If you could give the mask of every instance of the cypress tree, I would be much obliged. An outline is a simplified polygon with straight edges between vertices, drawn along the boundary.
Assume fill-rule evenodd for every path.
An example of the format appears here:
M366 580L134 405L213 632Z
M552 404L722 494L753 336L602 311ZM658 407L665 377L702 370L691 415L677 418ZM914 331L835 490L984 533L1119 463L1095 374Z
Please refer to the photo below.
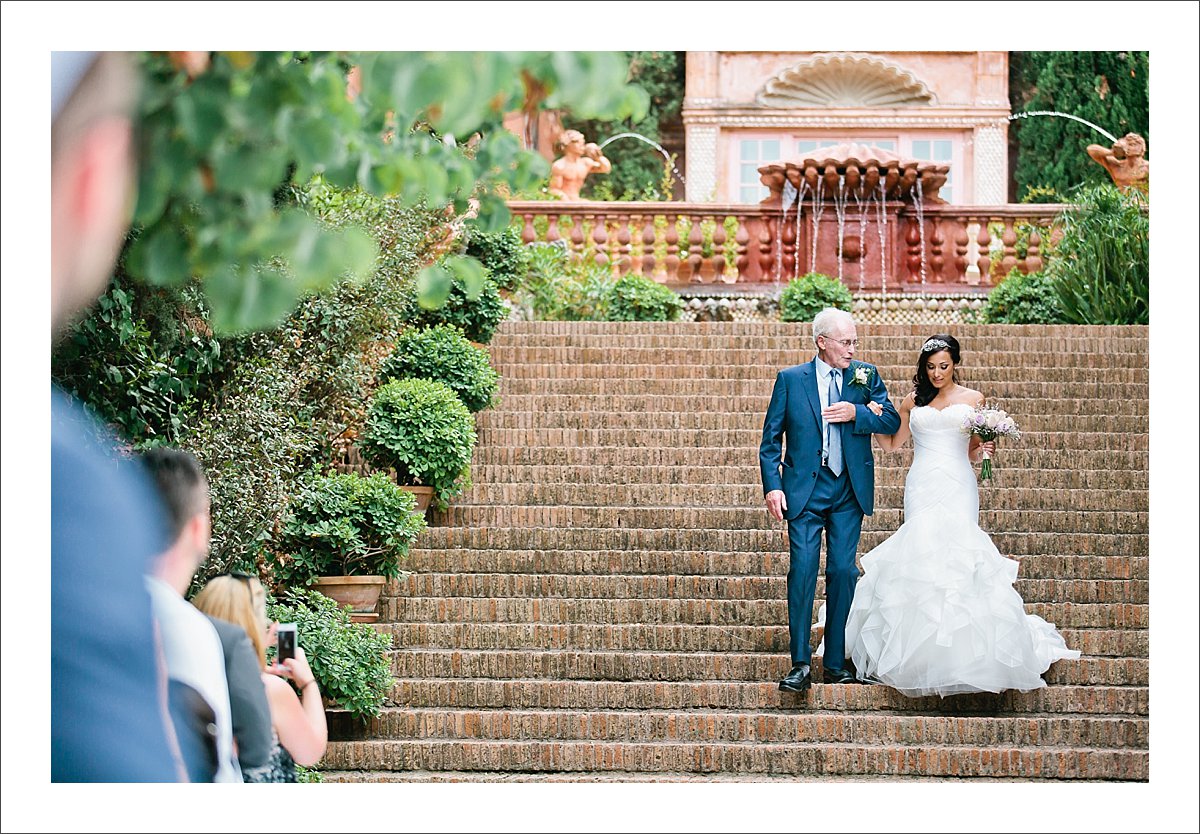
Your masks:
M1125 51L1121 52L1013 52L1010 57L1010 98L1013 114L1028 111L1059 111L1086 119L1119 138L1132 131L1145 137L1149 149L1149 52ZM1009 133L1017 149L1014 175L1017 199L1024 199L1031 189L1053 188L1060 198L1066 198L1071 190L1084 183L1108 183L1108 173L1085 153L1088 144L1112 144L1102 134L1072 119L1038 116L1012 121Z

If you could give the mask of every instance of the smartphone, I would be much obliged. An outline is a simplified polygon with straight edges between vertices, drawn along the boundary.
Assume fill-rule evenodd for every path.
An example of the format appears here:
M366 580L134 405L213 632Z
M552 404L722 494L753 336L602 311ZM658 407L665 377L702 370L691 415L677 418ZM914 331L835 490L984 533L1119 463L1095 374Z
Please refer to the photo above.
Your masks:
M296 643L297 631L295 623L279 623L276 628L277 642L277 655L276 662L281 663L285 660L296 656Z

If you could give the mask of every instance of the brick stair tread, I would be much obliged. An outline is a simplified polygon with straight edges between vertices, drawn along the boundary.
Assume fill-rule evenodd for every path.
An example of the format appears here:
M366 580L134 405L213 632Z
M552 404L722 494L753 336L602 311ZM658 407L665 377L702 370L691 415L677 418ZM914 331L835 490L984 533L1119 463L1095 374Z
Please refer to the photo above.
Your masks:
M413 547L405 562L405 569L416 572L444 569L458 575L497 573L516 575L558 573L562 575L586 574L660 576L765 576L786 574L789 558L780 540L776 552L725 550L598 550L549 549L532 550L473 548L461 545L445 548ZM1025 578L1112 579L1148 579L1148 556L1123 556L1040 554L1007 555L1020 563L1020 577ZM384 596L393 594L385 587Z
M948 715L1045 714L1071 713L1119 716L1149 716L1149 690L1147 686L1087 684L1056 684L1027 693L977 694L910 699L886 687L816 683L802 696L779 691L776 680L746 681L680 681L672 683L654 681L550 680L539 678L500 680L485 678L429 678L399 679L391 690L390 700L400 706L453 708L461 703L474 708L535 708L600 710L635 704L642 709L690 710L719 708L760 710L829 709L844 711L899 711L913 714Z
M1144 750L1077 748L982 747L938 745L914 747L793 742L789 744L733 743L498 741L379 741L331 742L323 761L335 769L363 768L368 769L427 769L431 763L442 769L469 770L476 765L482 770L557 771L630 770L770 772L849 773L885 773L895 775L1023 776L1046 775L1059 778L1148 780L1149 752Z
M345 713L330 713L330 740L341 741L376 739L411 740L459 739L468 740L544 740L613 742L790 743L794 741L823 740L833 743L864 743L918 745L1007 745L1037 747L1070 747L1083 744L1100 749L1147 749L1149 718L1076 715L936 716L895 712L873 714L828 710L785 712L710 710L612 710L594 711L463 709L425 708L387 708L364 725Z
M580 771L560 773L549 772L533 773L491 771L411 771L322 770L323 781L331 783L599 783L699 783L828 782L828 777L779 774L595 772ZM895 780L888 775L839 776L839 782L889 782ZM962 780L950 777L907 777L905 782L953 782ZM988 781L1031 781L1027 779L1000 779L992 776ZM1039 779L1038 782L1057 781L1068 781Z

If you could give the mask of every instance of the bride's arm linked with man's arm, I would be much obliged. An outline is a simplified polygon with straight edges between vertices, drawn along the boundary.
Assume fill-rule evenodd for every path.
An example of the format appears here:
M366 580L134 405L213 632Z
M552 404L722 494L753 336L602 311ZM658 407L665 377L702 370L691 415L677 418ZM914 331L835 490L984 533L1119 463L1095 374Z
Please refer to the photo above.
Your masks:
M891 452L902 448L911 435L908 423L911 410L915 397L910 393L902 402L898 413L899 421L898 426L893 433L879 432L874 432L874 438L881 450ZM884 412L884 405L874 400L867 403L867 408L879 418Z

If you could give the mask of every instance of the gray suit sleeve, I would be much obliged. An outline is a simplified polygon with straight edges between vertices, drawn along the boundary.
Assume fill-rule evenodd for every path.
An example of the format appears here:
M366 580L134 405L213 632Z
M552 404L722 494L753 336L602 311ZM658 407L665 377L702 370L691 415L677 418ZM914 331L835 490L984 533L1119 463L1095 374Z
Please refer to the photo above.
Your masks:
M261 666L255 656L253 645L244 630L234 624L224 624L232 627L222 637L225 644L226 666L234 737L237 741L239 761L243 769L257 767L268 763L273 745L272 724L264 686L261 677ZM227 630L217 626L220 633Z

